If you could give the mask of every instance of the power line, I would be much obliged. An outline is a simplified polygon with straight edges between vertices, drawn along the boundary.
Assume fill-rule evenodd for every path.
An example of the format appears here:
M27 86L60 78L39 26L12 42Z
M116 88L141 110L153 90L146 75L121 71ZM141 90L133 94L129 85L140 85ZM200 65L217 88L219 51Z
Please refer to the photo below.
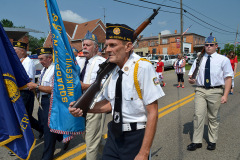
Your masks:
M207 16L196 10L184 4L183 5L185 6L191 10L192 10L205 17L219 24L224 26L233 30L236 30L232 28L217 21L213 19L208 16ZM180 3L173 0L169 0L169 1L174 2L179 4Z
M130 3L121 1L119 0L112 0L120 3L121 3L130 5L143 8L149 9L153 10L151 9L155 9L156 8L152 8L143 6ZM160 9L159 11L170 13L176 14L180 14L180 13L169 11L164 10Z
M152 4L166 7L171 8L177 9L181 9L182 8L170 6L161 4L148 1L144 0L139 0L137 1L142 1L143 2Z
M148 9L153 9L155 8L151 8L147 7L138 5L130 3L117 0L112 0L120 3L121 3L135 6Z
M194 17L195 18L201 21L206 24L211 26L215 28L229 33L236 34L235 32L231 32L220 28L218 27L216 27L206 22L201 19L186 11L185 13L187 13Z
M203 26L203 27L218 33L225 34L227 33L220 32L207 27L196 21L186 15L183 15L186 17L198 24L202 26ZM229 35L228 33L227 35Z
M205 23L213 27L214 28L224 31L230 33L235 34L235 32L228 31L215 26L208 23L194 15L184 9L183 10L184 12L189 14L195 18L203 22L204 23ZM181 9L181 8L169 6L156 3L144 0L137 0L140 1L147 3L158 5L171 8L180 9Z
M211 23L208 23L194 15L184 9L182 10L186 13L187 13L200 21L212 27L217 29L231 34L235 34L235 32L228 31L215 26L210 24ZM167 7L177 9L181 9L181 8L165 5L161 4L148 1L144 0L137 0L140 1L147 3L153 4L155 5ZM151 8L143 6L130 3L121 1L119 0L112 0L114 1L126 4L135 6L148 9L153 9L155 8ZM185 15L183 16L185 16L193 21L198 24L215 32L216 32L223 34L227 34L225 33L219 32L215 30L214 30L202 25L202 24L196 21ZM161 10L159 11L165 12L177 14L181 14L180 13L167 11Z

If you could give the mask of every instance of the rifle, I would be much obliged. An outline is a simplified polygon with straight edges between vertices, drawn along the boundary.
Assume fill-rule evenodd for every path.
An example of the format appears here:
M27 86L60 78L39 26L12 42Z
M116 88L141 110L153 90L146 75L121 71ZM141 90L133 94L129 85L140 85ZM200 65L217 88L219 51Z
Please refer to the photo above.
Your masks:
M113 70L116 66L116 64L109 62L109 59L106 60L106 61L99 65L99 69L97 73L97 76L95 82L91 84L91 85L73 105L72 107L75 108L80 108L82 111L83 109L83 117L85 117L94 99L96 94L101 90L101 82L104 77L108 74L113 71ZM154 13L141 24L135 31L133 35L133 41L135 41L136 40L138 35L148 26L158 13L160 6L158 9L154 9L153 11ZM104 50L106 48L105 46Z
M204 47L201 52L201 53L196 60L196 66L191 78L192 79L196 79L199 69L201 60L205 53L205 47Z

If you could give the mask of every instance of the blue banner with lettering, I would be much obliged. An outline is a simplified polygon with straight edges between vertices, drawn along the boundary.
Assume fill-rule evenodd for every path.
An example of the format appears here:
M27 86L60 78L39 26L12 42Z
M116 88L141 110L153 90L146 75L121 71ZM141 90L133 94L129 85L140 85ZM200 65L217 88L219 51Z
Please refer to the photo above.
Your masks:
M15 51L0 22L0 84L0 142L0 146L5 146L14 153L15 153L18 158L23 159L29 159L31 152L35 145L35 139L31 128L30 123L22 98L21 98L19 89L25 87L30 80Z
M52 39L54 54L54 60L55 66L53 92L51 102L49 118L49 125L51 132L60 134L64 134L63 142L67 141L71 139L73 135L81 134L85 129L85 121L83 117L74 117L69 113L68 109L70 102L75 101L81 96L81 86L79 78L80 69L77 63L76 59L69 43L63 22L57 5L56 0L45 0L45 4L47 11L48 16L52 35Z

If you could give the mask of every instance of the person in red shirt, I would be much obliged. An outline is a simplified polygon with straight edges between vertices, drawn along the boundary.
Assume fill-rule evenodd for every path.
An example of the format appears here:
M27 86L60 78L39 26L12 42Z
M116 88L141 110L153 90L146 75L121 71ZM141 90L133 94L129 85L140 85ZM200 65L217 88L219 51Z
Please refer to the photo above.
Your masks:
M164 87L166 84L163 80L164 65L165 64L161 61L162 59L161 55L160 57L159 55L158 60L160 62L157 63L156 68L157 76L160 82L164 83L163 84L162 86Z
M230 51L227 55L227 56L230 60L231 65L235 76L236 73L237 67L238 62L237 57L234 51ZM232 83L231 90L229 94L233 94L234 82L234 76L232 79Z

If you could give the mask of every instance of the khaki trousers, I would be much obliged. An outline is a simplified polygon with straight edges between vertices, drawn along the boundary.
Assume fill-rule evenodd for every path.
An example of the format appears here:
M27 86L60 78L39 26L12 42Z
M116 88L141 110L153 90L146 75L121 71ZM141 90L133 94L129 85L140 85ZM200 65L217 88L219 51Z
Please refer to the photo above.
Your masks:
M86 147L86 159L89 160L97 160L98 156L98 151L102 136L104 125L106 114L104 113L95 114L91 113L87 113L86 120L86 133L85 137Z
M203 138L205 119L207 115L208 121L208 137L210 142L215 143L217 143L216 142L218 138L218 131L220 118L219 115L219 111L221 103L221 98L223 94L223 88L206 89L199 87L197 87L195 91L195 102L194 100L195 105L194 122L194 126L193 143L202 143L202 138Z

